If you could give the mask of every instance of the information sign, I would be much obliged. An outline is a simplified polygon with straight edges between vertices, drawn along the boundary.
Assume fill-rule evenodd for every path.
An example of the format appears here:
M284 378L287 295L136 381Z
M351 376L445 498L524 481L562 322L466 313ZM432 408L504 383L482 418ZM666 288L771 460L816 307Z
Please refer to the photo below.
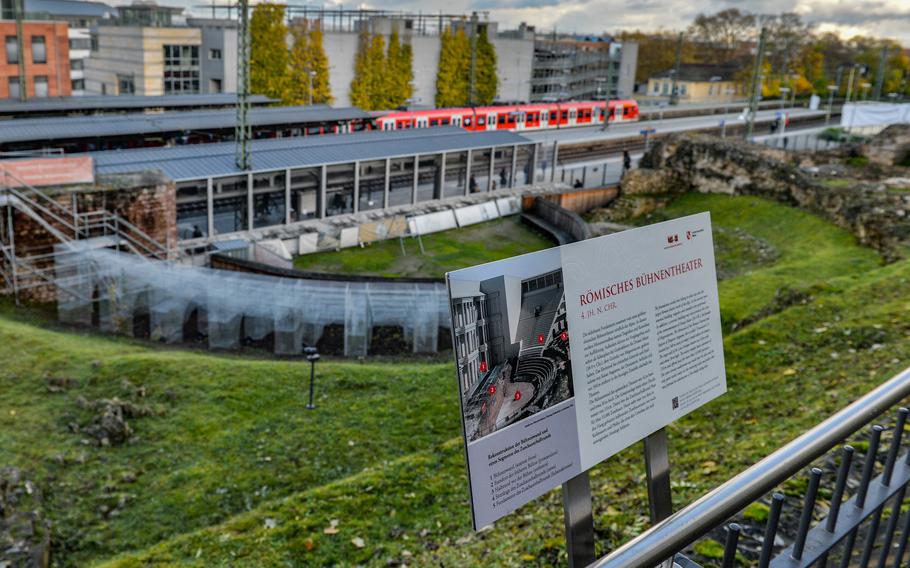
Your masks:
M727 391L710 216L704 213L448 273L455 353L475 529L482 528Z

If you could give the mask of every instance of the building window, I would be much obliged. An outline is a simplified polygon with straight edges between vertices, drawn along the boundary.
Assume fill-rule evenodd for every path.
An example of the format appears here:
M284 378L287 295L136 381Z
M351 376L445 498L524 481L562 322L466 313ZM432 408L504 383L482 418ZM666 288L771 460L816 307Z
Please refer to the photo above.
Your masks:
M73 91L81 91L85 89L84 79L75 79L71 81L71 87Z
M199 47L190 45L163 45L164 55L164 94L196 94L200 92L199 73Z
M31 36L31 43L33 63L42 64L47 62L47 56L45 40L45 36Z
M212 60L221 60L222 58L222 53L221 49L209 49L209 59Z
M17 38L14 36L6 36L5 40L6 52L6 58L8 64L16 64L19 62L18 53L18 47Z
M20 85L18 77L9 77L8 79L9 99L18 99L20 96Z
M77 71L84 70L84 59L71 59L70 65L72 71Z
M131 95L135 94L135 84L133 75L121 75L117 74L118 84L118 94L123 95Z
M47 76L34 76L34 96L38 98L48 97L48 80Z
M70 50L90 50L92 46L90 38L71 38L69 41Z
M90 33L90 49L93 53L99 51L99 41L97 33Z
M223 89L222 86L222 79L209 79L209 92L214 93L221 93Z

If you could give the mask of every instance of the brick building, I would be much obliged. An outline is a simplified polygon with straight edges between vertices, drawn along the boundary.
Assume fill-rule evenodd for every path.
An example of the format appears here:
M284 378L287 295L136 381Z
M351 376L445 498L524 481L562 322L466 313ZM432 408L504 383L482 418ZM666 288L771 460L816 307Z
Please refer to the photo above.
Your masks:
M70 96L72 92L69 53L68 25L63 22L35 21L26 21L23 25L23 50L24 54L26 93L28 98L39 98L53 96ZM11 98L18 99L20 94L19 59L20 55L15 22L11 20L0 20L0 35L3 39L4 48L0 58L0 99Z

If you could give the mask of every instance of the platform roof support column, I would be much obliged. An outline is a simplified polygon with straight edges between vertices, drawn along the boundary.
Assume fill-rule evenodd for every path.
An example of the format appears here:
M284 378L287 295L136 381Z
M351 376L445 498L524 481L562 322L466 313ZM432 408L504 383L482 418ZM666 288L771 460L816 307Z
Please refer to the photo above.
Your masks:
M288 167L285 171L285 224L291 224L291 171Z
M553 148L553 155L551 167L551 177L550 182L555 182L557 164L558 162L558 141L555 141Z
M386 158L385 163L384 193L383 200L383 209L388 208L389 204L390 185L391 163L391 158Z
M519 146L517 144L513 146L512 158L511 169L511 175L509 179L509 187L512 188L516 186L515 179L517 165L517 161L518 151Z
M355 214L359 212L360 178L360 165L359 161L354 161L354 184L353 207L353 211Z
M466 177L465 182L464 195L468 195L470 192L470 183L472 172L471 173L472 166L472 162L473 150L468 150L467 154L466 167Z
M491 191L493 186L494 180L496 147L490 147L490 156L488 172L487 189L486 187L485 191Z
M214 182L212 176L207 179L207 234L210 238L215 235L214 218Z
M248 215L247 230L253 230L253 219L254 215L253 196L253 178L252 173L247 173L247 197Z
M536 181L536 166L538 162L538 154L540 146L539 144L534 144L533 146L532 161L529 169L530 175L530 179L526 180L528 185L533 185Z
M419 171L419 156L415 154L414 159L414 172L412 192L412 199L411 204L416 204L417 202L418 187Z
M319 218L325 218L326 214L326 203L327 181L327 168L325 164L321 165L320 178L319 201L318 205L319 209Z
M442 199L445 195L445 179L446 157L447 153L442 151L441 155L439 171L437 176L438 184L438 191L436 197L438 199Z

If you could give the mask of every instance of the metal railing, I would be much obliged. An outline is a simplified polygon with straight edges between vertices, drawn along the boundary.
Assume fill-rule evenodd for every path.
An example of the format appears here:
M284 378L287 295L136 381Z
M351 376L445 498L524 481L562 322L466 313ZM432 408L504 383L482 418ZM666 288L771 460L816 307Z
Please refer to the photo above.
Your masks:
M901 566L910 537L910 512L905 514L899 537L894 539L901 516L901 509L910 479L910 451L903 459L898 457L908 411L902 408L898 412L882 473L874 479L883 427L873 425L860 480L851 499L842 503L846 487L853 487L855 480L850 480L853 447L844 446L826 520L811 528L812 515L816 505L822 478L822 471L814 467L810 472L808 487L799 517L799 524L793 543L772 558L774 543L778 534L783 500L783 495L773 495L758 567L799 568L815 565L824 566L837 555L841 567L868 566L878 547L876 566ZM724 523L744 508L811 464L834 447L910 395L910 369L906 369L855 402L761 461L592 565L598 568L635 568L660 565L679 554L688 546ZM741 527L735 523L728 525L723 566L733 566ZM858 559L854 551L861 523L869 520ZM888 499L894 500L884 531L880 525ZM698 566L687 559L679 565Z

